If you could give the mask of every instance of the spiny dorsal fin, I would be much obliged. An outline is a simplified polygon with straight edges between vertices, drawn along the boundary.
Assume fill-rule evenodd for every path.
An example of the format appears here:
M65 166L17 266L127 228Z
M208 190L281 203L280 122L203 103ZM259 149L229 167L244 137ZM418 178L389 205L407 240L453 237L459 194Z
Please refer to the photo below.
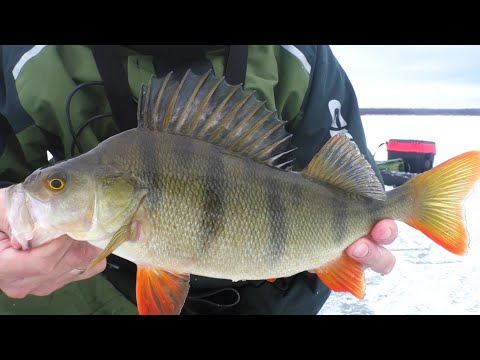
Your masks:
M151 130L168 132L174 134L182 135L209 142L227 149L233 153L239 154L268 165L286 170L291 170L291 164L294 160L293 154L294 148L290 140L292 135L285 130L285 123L265 107L265 103L257 100L254 92L247 93L242 90L241 85L231 86L222 78L216 79L211 71L199 76L188 70L180 81L174 80L171 73L163 78L152 77L148 85L141 88L138 109L138 127Z
M385 200L386 196L384 188L376 176L374 171L368 162L360 152L356 144L349 140L344 134L338 134L331 138L314 157L307 167L303 172L304 176L330 184L336 187L352 193L379 200Z

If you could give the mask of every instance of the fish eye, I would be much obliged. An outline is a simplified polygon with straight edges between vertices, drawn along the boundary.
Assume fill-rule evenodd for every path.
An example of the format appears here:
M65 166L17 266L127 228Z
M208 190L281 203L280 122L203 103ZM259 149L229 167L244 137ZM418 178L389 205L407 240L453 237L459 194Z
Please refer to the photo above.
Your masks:
M51 190L58 191L63 189L66 183L66 176L62 173L64 172L55 171L50 174L47 179L49 187Z

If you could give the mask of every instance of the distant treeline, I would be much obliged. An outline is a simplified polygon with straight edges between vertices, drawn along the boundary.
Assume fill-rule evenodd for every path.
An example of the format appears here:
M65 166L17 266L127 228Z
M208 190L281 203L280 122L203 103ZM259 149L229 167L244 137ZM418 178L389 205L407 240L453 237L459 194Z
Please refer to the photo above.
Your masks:
M440 109L418 108L360 108L360 115L407 115L432 116L436 115L453 116L480 116L480 109L476 108L460 109Z

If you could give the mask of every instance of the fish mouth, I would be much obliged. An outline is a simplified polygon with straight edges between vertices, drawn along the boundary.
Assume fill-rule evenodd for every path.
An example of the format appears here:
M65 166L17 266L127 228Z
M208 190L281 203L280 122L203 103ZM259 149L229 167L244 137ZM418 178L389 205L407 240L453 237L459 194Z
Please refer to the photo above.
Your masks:
M32 222L32 223L36 223L38 219L36 219L34 211L30 211L34 203L40 203L44 204L47 202L36 196L29 191L28 192L28 188L21 184L18 185L22 185L20 189L15 189L12 198L15 200L12 204L12 210L17 206L17 212L20 212L22 210L26 212L25 216L28 215ZM21 206L24 209L20 209Z
M65 233L51 226L45 226L43 217L48 211L48 202L39 199L28 192L21 183L11 187L7 190L6 203L7 219L11 232L12 239L20 244L23 250L27 250L33 247L39 246Z
M33 219L29 210L28 200L28 196L22 184L18 184L10 187L7 190L5 199L6 203L7 219L11 232L11 237L20 244L24 250L31 248L31 242L35 228Z

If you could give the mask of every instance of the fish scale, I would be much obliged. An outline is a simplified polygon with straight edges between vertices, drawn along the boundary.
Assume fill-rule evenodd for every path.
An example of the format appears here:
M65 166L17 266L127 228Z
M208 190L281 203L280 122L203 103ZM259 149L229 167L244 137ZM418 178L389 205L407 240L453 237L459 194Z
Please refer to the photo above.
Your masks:
M213 145L166 133L143 133L136 130L130 130L114 140L123 143L127 137L132 147L147 146L145 150L152 153L151 159L158 158L158 170L152 165L147 168L148 176L142 176L142 163L138 169L128 166L130 170L143 180L141 185L150 189L156 187L152 178L162 177L159 200L155 191L150 191L142 205L148 214L154 214L150 220L155 238L145 244L146 249L141 249L138 258L131 256L137 263L153 263L165 268L174 268L180 271L205 276L236 279L261 279L274 276L287 276L300 272L307 265L315 268L332 259L353 239L366 233L374 220L357 199L356 206L348 206L348 199L342 202L345 208L330 205L339 203L339 196L320 183L314 183L295 173L273 169L245 158L225 154L223 150ZM290 190L294 185L298 193L309 194L294 207ZM185 147L182 142L188 142L191 150L187 167L180 160L186 155L178 156ZM204 210L209 202L222 204L206 214ZM331 239L338 239L331 254L327 256L324 251L329 248ZM223 172L211 172L212 164L222 164ZM205 229L205 217L216 218L216 222L210 221ZM205 249L205 241L209 242L207 256L200 256ZM355 223L346 225L341 222L354 217ZM119 153L113 152L103 156L112 159ZM207 188L212 190L213 199L204 193ZM339 211L344 215L340 219L337 215ZM176 245L182 243L181 251ZM117 149L116 145L108 148Z

